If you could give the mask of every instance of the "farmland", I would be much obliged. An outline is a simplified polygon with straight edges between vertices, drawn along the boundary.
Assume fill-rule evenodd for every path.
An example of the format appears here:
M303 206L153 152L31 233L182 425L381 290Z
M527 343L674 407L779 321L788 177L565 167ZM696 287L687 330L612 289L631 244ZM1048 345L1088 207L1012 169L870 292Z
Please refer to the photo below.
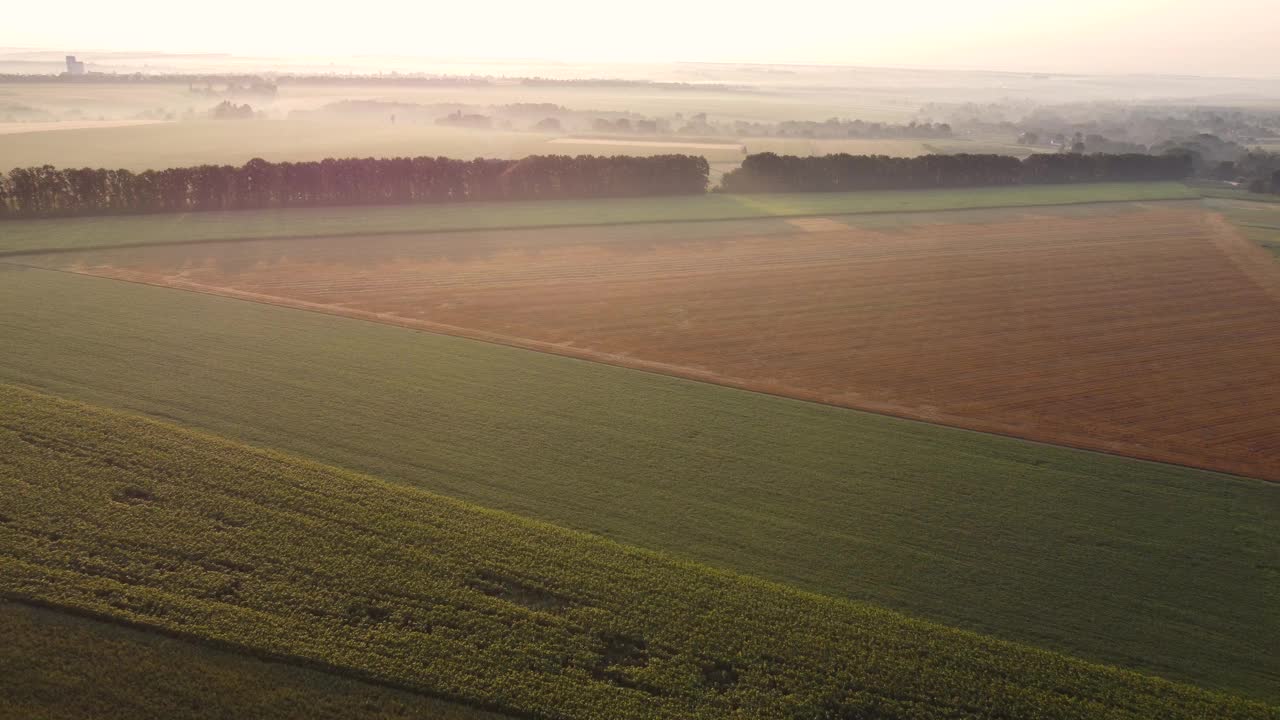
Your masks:
M18 262L249 299L452 333L805 399L1280 481L1280 387L1269 379L1280 376L1280 331L1273 319L1280 302L1280 267L1194 203L904 215L855 218L635 227L200 245L25 257Z
M519 123L521 130L452 128L428 122L390 122L388 116L358 119L307 114L341 101L399 103L443 116L452 105L465 105L480 113L511 104L544 104L589 113L635 113L652 116L704 112L721 121L825 120L834 114L866 121L908 122L919 110L919 100L902 97L907 87L920 81L897 78L888 88L866 88L847 97L815 96L810 90L742 91L713 87L674 90L650 87L561 87L499 83L489 86L417 87L359 83L282 84L277 94L240 98L268 117L245 121L208 120L208 111L226 97L194 93L188 82L158 83L0 83L0 121L15 104L29 109L42 118L96 126L36 135L0 134L0 158L4 169L28 165L97 166L141 170L206 163L242 164L254 156L287 161L356 156L442 155L467 158L478 156L517 158L530 154L566 152L565 148L548 142L562 136L527 130L535 118ZM772 151L793 153L844 152L912 155L929 152L922 142L909 140L772 138L746 139ZM710 163L734 166L742 159L735 144L732 150L705 150ZM6 127L33 131L56 127L50 122L14 122ZM646 153L641 147L603 146L590 152ZM143 118L170 118L145 127L110 126Z
M501 83L485 86L392 86L364 83L281 84L276 95L248 99L275 120L286 119L295 111L313 110L344 100L366 100L425 105L456 104L484 107L521 103L547 103L575 109L660 115L703 111L720 118L759 121L798 119L824 120L834 114L871 121L907 122L918 110L921 94L907 100L902 79L895 79L893 87L849 98L816 97L811 91L763 93L713 87L673 90L660 87L634 86L574 87ZM198 113L214 105L222 98L192 94L188 82L169 83L0 83L0 98L20 96L25 103L61 117L128 119L145 110L182 116L189 111ZM529 69L527 64L505 70L510 74Z
M618 154L637 155L691 151L707 158L712 164L732 168L741 163L743 144L753 152L767 151L803 155L839 152L911 156L929 153L933 149L921 141L889 139L726 138L714 144L697 142L677 136L638 141L624 137L591 139L529 131L467 129L433 125L391 124L333 120L268 120L243 123L210 120L164 122L124 121L45 123L0 123L0 153L5 171L14 166L91 166L143 170L211 163L240 165L256 156L272 161L320 160L329 157L389 157L409 155L516 158L537 154ZM966 152L998 150L1008 153L1020 150L1015 146L970 147L963 141L952 141L939 151Z
M477 705L572 719L604 717L768 718L881 716L1007 718L1275 718L1274 708L911 620L900 615L707 568L271 452L14 388L0 388L0 555L0 593L277 658Z
M1256 195L1252 197L1206 200L1207 205L1227 218L1247 237L1272 253L1275 257L1280 258L1280 198L1269 200Z
M303 717L325 720L385 720L420 717L436 720L502 720L502 716L413 693L385 688L306 668L259 659L108 622L12 602L0 601L0 676L5 679L5 692L0 695L0 716L30 720L131 720L185 718L196 720L236 717L275 720Z
M74 1L20 8L0 54L0 720L1280 720L1280 195L1280 161L1280 79L1257 74L1260 21L1242 24L1223 8L1125 8L825 7L774 9L696 5L555 8L503 1L459 7L228 6L184 25L152 13Z
M951 625L1274 701L1273 568L1280 541L1280 492L1268 483L977 434L351 319L59 272L12 268L0 271L0 326L8 342L0 358L0 379L99 404L143 413L402 483L838 597L864 600Z
M680 137L670 138L671 145L637 146L621 142L592 146L559 145L565 136L526 131L480 130L431 125L376 124L341 121L291 120L234 122L203 120L57 130L53 133L35 135L16 133L12 123L0 137L0 154L6 167L38 165L120 167L137 171L200 164L242 164L257 156L272 161L320 160L329 157L347 157L423 155L468 158L479 157L518 158L534 154L618 154L637 155L688 151L679 149ZM923 145L888 141L866 141L860 145L848 145L887 154L923 154ZM701 148L696 151L711 162L738 165L742 156L739 142L716 148ZM812 144L782 139L769 146L807 154ZM22 123L33 133L47 123Z
M0 157L5 171L16 166L88 166L142 170L205 164L241 165L257 156L270 161L322 160L327 157L386 157L422 155L464 158L485 157L510 159L549 154L643 155L684 152L704 156L711 165L713 181L742 162L744 145L752 152L772 152L801 155L839 153L913 156L935 152L994 152L1027 154L1024 147L953 140L937 145L909 139L820 139L780 137L721 138L711 144L680 136L589 138L527 130L475 129L423 124L393 124L346 120L282 119L240 122L212 120L152 121L109 121L0 123Z
M1073 185L1025 186L949 190L695 196L652 198L400 206L281 209L142 216L77 218L4 222L0 236L0 255L42 250L215 241L232 239L367 235L373 233L402 233L740 219L815 215L937 211L952 209L1054 205L1198 198L1196 194L1180 183L1096 183Z
M37 123L21 122L0 122L0 135L21 134L72 130L93 129L104 129L154 124L161 121L149 120L117 120L83 121L64 120Z
M87 166L142 170L210 163L239 165L256 156L273 161L319 160L328 157L393 156L409 154L443 155L453 157L521 157L531 154L556 152L555 147L546 145L552 136L529 132L478 131L430 125L372 125L347 122L261 121L236 122L203 120L116 127L89 127L39 134L0 134L0 157L4 158L5 168L30 165ZM34 130L42 123L25 123Z

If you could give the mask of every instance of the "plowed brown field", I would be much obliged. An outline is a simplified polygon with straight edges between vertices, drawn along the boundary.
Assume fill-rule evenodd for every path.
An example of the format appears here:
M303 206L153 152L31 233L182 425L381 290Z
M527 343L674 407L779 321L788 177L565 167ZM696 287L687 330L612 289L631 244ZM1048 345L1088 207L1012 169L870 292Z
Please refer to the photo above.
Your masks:
M1217 217L1192 203L1095 210L1027 211L974 222L912 221L851 228L835 221L725 236L710 229L674 239L655 227L214 244L27 258L23 262L336 313L507 343L803 398L971 428L1280 480L1280 265Z

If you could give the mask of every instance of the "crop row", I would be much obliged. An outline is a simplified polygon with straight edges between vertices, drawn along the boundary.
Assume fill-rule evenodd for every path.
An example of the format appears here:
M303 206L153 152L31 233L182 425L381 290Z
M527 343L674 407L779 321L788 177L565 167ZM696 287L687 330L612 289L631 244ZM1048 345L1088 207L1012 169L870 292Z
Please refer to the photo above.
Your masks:
M0 389L0 592L9 597L56 605L276 657L319 665L409 689L533 717L574 718L1277 718L1280 714L1263 705L908 619L900 615L678 561L597 538L170 426L7 387Z

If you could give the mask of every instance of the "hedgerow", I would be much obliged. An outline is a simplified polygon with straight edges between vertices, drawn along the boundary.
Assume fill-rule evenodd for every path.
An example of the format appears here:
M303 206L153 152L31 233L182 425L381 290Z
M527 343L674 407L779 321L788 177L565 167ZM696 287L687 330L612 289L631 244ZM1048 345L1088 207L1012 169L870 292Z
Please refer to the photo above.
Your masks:
M974 718L1278 718L1280 713L1264 705L909 619L894 613L674 560L669 557L179 428L7 387L0 389L0 592L6 597L67 608L166 632L523 716L554 718L799 718L812 720Z

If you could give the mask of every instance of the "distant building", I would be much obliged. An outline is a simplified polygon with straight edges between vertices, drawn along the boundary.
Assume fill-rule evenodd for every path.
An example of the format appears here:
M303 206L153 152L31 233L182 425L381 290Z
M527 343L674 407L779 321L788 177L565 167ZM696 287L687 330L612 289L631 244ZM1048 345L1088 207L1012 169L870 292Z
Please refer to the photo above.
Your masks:
M82 61L78 61L74 55L69 55L65 57L67 70L66 71L67 75L77 76L85 74L85 65Z

